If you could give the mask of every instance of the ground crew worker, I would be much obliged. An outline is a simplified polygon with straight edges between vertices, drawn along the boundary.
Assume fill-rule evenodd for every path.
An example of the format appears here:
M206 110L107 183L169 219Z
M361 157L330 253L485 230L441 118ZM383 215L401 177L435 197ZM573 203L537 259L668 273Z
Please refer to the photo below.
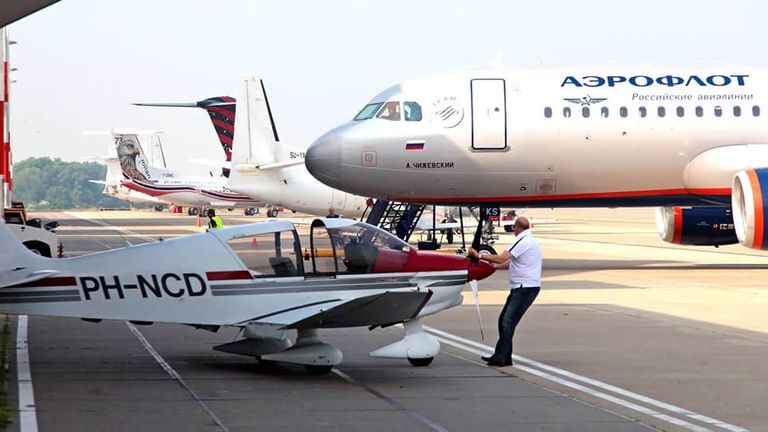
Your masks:
M215 210L213 209L209 209L207 213L209 218L208 227L210 229L219 229L224 227L223 221L220 217L216 216Z
M509 268L510 293L500 314L498 322L499 339L491 356L483 356L482 360L486 361L489 366L512 366L513 339L516 327L524 314L534 301L539 293L541 284L542 254L538 242L530 230L529 221L524 217L518 217L512 227L516 237L515 241L509 249L497 255L480 255L474 249L470 248L469 255L495 264L496 268Z

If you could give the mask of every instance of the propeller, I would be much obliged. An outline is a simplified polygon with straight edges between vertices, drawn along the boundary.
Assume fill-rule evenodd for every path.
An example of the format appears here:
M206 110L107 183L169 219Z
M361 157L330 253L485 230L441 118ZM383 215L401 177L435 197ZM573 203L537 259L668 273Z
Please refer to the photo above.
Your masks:
M479 328L480 328L481 339L484 340L484 335L481 315L480 308L479 294L478 285L478 280L470 280L469 283L473 296L475 304L478 317Z

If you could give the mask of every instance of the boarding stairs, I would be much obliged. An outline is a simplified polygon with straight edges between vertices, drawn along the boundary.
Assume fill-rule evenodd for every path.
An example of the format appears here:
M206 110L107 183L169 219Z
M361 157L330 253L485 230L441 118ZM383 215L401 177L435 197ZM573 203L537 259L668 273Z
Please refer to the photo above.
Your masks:
M426 207L425 205L397 202L392 202L385 200L377 200L373 205L369 207L370 212L367 211L366 223L377 226L393 234L407 242L410 238L416 227L417 223L424 211Z

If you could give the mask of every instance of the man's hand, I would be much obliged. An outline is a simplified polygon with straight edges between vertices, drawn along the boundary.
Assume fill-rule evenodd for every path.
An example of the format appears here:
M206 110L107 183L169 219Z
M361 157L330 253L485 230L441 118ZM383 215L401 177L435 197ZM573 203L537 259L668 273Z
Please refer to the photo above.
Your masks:
M480 257L480 255L474 248L470 247L468 251L468 255L469 257L479 259Z

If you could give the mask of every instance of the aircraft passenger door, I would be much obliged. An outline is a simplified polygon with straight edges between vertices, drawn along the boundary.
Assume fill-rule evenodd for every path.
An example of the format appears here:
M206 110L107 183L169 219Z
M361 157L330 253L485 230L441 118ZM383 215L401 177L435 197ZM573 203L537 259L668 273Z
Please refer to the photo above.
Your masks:
M470 81L471 85L472 148L480 150L502 150L506 148L507 144L506 115L506 96L505 81L501 79L474 79Z

